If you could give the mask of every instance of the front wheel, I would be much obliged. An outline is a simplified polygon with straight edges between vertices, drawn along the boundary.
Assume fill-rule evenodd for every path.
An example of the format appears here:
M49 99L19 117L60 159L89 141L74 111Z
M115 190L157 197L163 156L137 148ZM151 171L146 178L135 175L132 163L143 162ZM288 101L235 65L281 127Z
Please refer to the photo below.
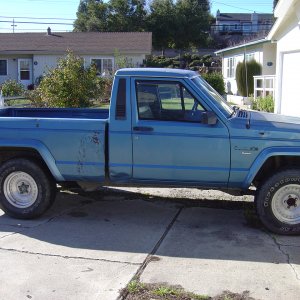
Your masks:
M289 169L277 172L259 187L255 200L257 211L262 223L271 231L278 234L293 235L300 234L300 169Z
M30 160L17 158L8 161L1 165L0 170L0 208L2 208L4 212L13 217L23 219L31 219L39 216L49 208L54 201L56 192L56 188L55 183L48 173L45 171L37 164Z

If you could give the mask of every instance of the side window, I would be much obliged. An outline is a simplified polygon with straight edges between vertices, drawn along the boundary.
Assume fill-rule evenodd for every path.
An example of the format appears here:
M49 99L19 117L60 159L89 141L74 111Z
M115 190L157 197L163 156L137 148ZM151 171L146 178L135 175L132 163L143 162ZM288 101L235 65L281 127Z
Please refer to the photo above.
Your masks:
M174 82L156 82L138 81L136 84L136 88L139 119L144 120L180 121L191 122L201 122L201 111L205 110L200 104L182 84Z

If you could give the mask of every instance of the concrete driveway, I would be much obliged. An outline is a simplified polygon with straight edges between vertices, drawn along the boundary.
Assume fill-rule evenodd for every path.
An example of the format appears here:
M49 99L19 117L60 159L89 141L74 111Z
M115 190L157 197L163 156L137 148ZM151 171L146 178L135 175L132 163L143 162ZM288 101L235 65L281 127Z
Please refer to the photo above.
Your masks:
M119 298L119 292L137 273L144 283L159 283L163 282L173 285L180 285L188 291L213 296L225 290L236 292L250 291L251 296L258 299L300 299L300 237L287 237L275 236L262 230L249 227L246 223L239 201L224 205L222 201L213 202L216 208L212 208L209 201L191 200L201 196L207 199L241 200L218 193L194 190L147 190L135 189L136 194L114 190L87 194L83 196L69 192L60 192L53 208L39 220L23 221L12 219L0 213L0 299L88 299L111 300ZM176 201L162 200L162 196L170 196L178 199Z

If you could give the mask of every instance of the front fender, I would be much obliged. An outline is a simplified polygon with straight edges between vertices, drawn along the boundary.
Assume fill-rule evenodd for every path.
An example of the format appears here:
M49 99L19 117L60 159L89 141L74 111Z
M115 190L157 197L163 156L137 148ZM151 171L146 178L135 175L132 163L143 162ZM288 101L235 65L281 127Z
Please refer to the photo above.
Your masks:
M24 140L4 139L0 139L0 147L21 148L35 149L41 156L48 167L54 178L58 181L62 181L66 180L64 178L59 171L56 165L55 160L48 148L41 142L37 140L29 139Z
M288 147L284 146L286 147L272 147L264 149L257 157L251 166L247 176L243 183L243 189L248 189L256 175L259 171L260 169L268 158L276 156L300 156L300 147Z

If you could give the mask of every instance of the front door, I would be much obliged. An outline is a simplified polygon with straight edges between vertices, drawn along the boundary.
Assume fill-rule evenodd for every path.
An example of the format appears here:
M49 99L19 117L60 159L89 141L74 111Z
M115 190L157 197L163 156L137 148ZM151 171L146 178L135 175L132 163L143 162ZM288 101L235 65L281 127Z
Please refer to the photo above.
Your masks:
M216 125L201 124L202 112L210 109L201 100L186 87L184 81L178 80L166 80L132 79L132 89L137 91L132 95L137 104L133 106L132 117L133 161L133 180L138 181L172 184L178 184L204 186L222 186L227 184L230 170L230 149L229 134L227 128L219 119Z
M19 59L18 62L18 76L19 82L23 84L26 87L31 84L32 84L33 80L32 82L33 77L32 74L33 70L32 65L32 59Z

